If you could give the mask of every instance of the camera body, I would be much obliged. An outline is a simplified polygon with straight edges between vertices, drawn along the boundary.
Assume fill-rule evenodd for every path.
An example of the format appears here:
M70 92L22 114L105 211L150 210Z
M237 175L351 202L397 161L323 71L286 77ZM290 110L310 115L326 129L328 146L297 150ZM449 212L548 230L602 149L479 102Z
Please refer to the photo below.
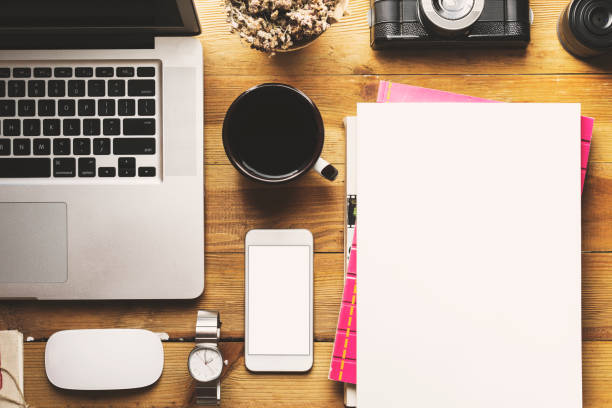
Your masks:
M410 48L442 46L526 47L530 40L530 15L529 0L372 0L370 15L370 27L371 47L375 49L398 48Z

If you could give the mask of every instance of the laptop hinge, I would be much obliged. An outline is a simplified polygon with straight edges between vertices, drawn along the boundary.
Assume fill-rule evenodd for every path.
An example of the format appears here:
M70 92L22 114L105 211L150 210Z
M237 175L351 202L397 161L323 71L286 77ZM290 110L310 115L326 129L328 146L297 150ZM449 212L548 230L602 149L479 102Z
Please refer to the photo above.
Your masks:
M83 35L75 33L68 35L31 35L27 34L9 35L0 36L0 49L154 49L154 36L150 34L146 35Z

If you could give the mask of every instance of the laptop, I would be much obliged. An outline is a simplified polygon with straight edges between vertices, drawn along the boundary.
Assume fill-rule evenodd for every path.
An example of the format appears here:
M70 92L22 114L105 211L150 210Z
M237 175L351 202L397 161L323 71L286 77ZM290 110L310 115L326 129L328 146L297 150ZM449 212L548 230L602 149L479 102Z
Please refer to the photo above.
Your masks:
M172 299L198 297L204 290L203 91L202 49L199 40L189 37L201 33L192 0L12 0L0 2L0 298L71 299Z

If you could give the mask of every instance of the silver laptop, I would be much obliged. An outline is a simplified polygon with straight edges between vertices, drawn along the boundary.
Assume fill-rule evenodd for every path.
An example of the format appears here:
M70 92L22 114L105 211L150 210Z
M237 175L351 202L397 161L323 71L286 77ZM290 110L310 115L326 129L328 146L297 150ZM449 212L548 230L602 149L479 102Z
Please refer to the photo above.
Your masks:
M198 39L188 37L201 32L192 0L10 0L0 2L0 298L95 299L196 298L204 289L203 95L202 50Z

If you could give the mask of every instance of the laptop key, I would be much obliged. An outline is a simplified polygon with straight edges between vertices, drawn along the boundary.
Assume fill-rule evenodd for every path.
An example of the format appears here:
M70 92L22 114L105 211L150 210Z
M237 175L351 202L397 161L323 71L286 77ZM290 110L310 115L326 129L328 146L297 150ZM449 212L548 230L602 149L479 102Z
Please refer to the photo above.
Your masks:
M47 85L48 89L48 96L51 97L64 97L65 95L65 81L63 80L49 80Z
M78 101L78 112L79 116L91 116L95 115L95 100L93 99L82 99Z
M76 136L80 135L80 120L78 119L64 119L63 122L63 135L68 136Z
M31 149L30 139L24 138L15 138L17 139L13 139L13 154L17 156L25 156L30 155Z
M48 158L2 158L0 161L0 178L47 178L51 176L51 160Z
M0 140L0 156L6 156L10 155L11 148L10 150L11 143L9 139L2 139L4 140Z
M151 118L152 119L123 119L123 131L124 135L155 135L155 119Z
M56 155L69 155L70 153L70 139L66 138L59 138L53 140L53 154Z
M111 139L107 138L94 138L93 141L93 154L96 155L110 155L110 150L111 145L110 143Z
M42 80L30 80L32 81L28 81L28 96L31 97L44 97L45 95L45 82Z
M38 139L33 139L33 154L36 155L50 155L51 151L50 145L51 147L50 139L36 138Z
M78 177L95 177L96 173L96 162L95 158L86 158L78 158Z
M75 76L78 77L92 77L93 75L93 68L89 67L77 67L75 70Z
M115 135L115 136L120 134L120 123L119 119L104 119L103 122L103 134L106 135Z
M100 135L100 119L84 119L83 122L83 135L88 136L96 136Z
M155 96L155 80L128 80L128 96Z
M153 99L142 99L138 100L138 112L139 116L151 116L155 115L155 100Z
M5 97L6 95L6 85L5 81L0 81L0 97Z
M115 177L116 173L116 169L113 167L102 167L98 168L98 176L101 177Z
M90 155L91 153L91 140L87 138L78 138L73 140L73 154L76 155Z
M34 68L34 77L42 78L46 78L51 77L51 76L52 71L51 68L44 67L40 67L38 68Z
M20 120L16 119L5 119L3 122L3 134L6 136L19 136L20 134Z
M58 100L58 115L61 116L74 116L76 112L75 109L75 101L72 99L64 99L62 100Z
M13 68L13 77L18 78L26 78L31 77L31 68Z
M46 136L59 136L60 134L60 120L58 119L44 119L43 122L43 135Z
M83 80L69 80L68 83L68 96L73 97L81 97L85 96L85 81Z
M8 81L8 96L11 97L24 97L25 95L25 81L21 80L12 80Z
M23 132L24 136L40 136L41 128L40 119L25 119L23 122Z
M136 162L135 158L131 157L122 157L118 159L118 171L119 177L135 177L136 171Z
M155 138L114 138L113 141L113 153L116 155L122 155L126 154L133 155L150 155L155 154L156 147L155 146Z
M118 107L118 114L121 116L134 116L135 114L135 100L133 99L119 99L117 103Z
M73 158L53 158L53 177L76 177L76 160Z
M103 80L89 80L88 83L88 96L105 96L105 81Z
M72 68L68 67L58 67L54 69L54 76L57 77L72 77Z
M116 75L119 77L133 77L134 75L134 68L132 67L118 67L116 71Z
M137 76L140 77L154 77L155 75L155 67L138 67L137 70Z
M0 117L8 117L15 116L15 101L13 100L0 100Z
M112 77L114 74L114 69L111 67L98 67L95 69L96 75L96 77Z
M102 99L98 100L98 115L101 116L114 116L115 114L115 101L112 99Z
M10 77L10 69L8 68L0 68L0 78L6 78Z
M108 83L108 96L125 96L125 81L123 80L109 80Z
M156 175L156 171L155 167L139 167L138 170L138 176L141 177L153 177Z
M38 115L41 116L55 116L55 101L53 100L39 100L38 103Z
M31 100L19 100L18 103L18 115L21 116L27 116L29 117L34 116L35 112L35 101L30 99Z

